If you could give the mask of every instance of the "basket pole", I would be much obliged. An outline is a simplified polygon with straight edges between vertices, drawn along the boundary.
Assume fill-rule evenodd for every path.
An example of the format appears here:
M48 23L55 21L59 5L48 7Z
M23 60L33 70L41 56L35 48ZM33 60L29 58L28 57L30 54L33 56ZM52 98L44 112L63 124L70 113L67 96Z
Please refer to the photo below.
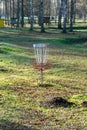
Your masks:
M43 83L43 70L41 68L40 73L40 84L42 87Z

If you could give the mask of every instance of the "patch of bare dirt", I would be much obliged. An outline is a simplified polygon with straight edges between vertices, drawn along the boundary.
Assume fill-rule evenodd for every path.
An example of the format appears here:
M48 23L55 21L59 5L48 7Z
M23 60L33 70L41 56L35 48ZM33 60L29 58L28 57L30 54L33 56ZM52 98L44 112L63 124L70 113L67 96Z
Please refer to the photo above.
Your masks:
M85 101L81 104L85 107L87 107L87 101Z
M61 97L54 97L54 98L50 100L43 103L42 104L43 106L52 107L50 108L59 107L70 107L76 104L73 104L75 103L70 102L65 99Z

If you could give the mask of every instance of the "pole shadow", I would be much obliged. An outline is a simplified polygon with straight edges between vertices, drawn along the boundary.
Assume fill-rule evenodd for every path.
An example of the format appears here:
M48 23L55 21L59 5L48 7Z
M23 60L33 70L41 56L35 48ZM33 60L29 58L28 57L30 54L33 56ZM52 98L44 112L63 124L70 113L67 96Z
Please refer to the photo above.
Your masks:
M0 120L0 130L35 130L37 129L30 127L32 126L25 126L21 124L13 122L11 122L7 120Z

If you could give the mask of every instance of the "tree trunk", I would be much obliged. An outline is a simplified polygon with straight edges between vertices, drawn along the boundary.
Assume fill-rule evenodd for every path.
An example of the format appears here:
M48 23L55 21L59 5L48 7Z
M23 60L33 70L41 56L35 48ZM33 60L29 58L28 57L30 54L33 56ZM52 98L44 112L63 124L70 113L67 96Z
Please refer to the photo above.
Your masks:
M73 11L73 23L75 23L76 15L76 0L74 0Z
M66 27L67 15L67 0L64 0L63 10L64 8L63 13L64 20L63 23L63 33L66 33Z
M70 13L70 2L67 2L67 23L69 23Z
M7 24L7 0L5 0L5 24Z
M30 30L33 30L34 19L33 6L33 0L30 0Z
M63 0L61 0L59 9L58 22L58 29L61 29L62 27L61 21L62 19L62 12L63 4ZM58 0L57 0L57 4L58 2Z
M73 10L74 12L73 8L73 4L74 6L73 0L71 0L71 4L70 17L70 32L74 31L73 30Z
M41 31L41 32L45 32L44 27L43 14L43 0L40 0L40 9L39 14L40 12L40 16L39 19L40 17L39 23L40 21Z
M15 12L14 5L14 0L13 1L13 19L14 17L14 10Z
M10 1L10 24L11 22L11 16L12 18L11 13L11 0Z
M19 27L19 15L20 9L19 0L17 0L17 27Z
M24 27L24 0L22 0L21 3L21 27Z

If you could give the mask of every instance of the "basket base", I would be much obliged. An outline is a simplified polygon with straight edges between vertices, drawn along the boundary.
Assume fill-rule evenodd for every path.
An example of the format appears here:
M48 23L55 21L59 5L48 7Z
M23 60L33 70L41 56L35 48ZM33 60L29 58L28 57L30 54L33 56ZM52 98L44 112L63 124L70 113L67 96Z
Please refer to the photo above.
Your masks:
M47 62L46 64L42 63L41 64L37 64L35 61L32 65L33 65L33 68L38 70L43 71L51 68L51 64Z

